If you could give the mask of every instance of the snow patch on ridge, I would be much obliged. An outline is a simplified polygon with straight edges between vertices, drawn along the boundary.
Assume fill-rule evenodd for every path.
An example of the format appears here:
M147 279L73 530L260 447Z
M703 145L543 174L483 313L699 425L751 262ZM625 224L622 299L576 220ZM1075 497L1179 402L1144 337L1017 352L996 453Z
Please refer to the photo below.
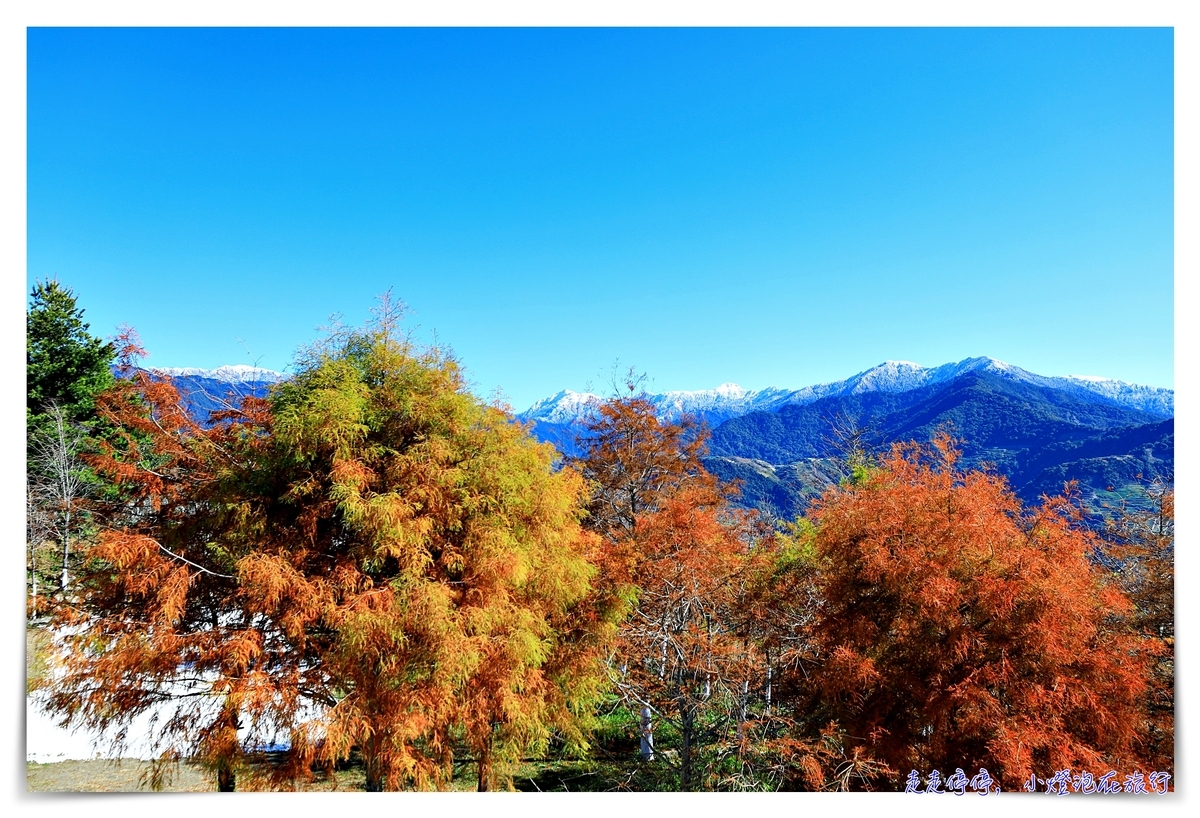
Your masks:
M170 367L154 368L150 371L174 377L190 377L205 378L230 383L265 382L276 383L286 379L286 375L278 372L242 364L226 365L213 369L206 369L191 367Z
M1039 375L991 357L975 357L930 368L908 361L887 361L844 380L791 390L771 387L760 390L746 390L733 382L724 383L714 389L694 391L672 391L645 396L664 420L675 420L685 414L695 415L711 425L755 411L775 411L789 404L807 404L828 397L875 392L900 393L952 380L969 372L987 372L999 377L1072 393L1093 401L1098 399L1165 417L1174 416L1173 390L1125 383L1117 380L1086 376L1051 377ZM517 417L523 419L561 424L579 421L601 399L596 395L566 390L542 400Z
M586 414L588 407L601 403L601 397L592 393L582 393L569 390L563 390L553 396L540 400L519 416L525 420L535 420L550 423L568 423L581 418Z

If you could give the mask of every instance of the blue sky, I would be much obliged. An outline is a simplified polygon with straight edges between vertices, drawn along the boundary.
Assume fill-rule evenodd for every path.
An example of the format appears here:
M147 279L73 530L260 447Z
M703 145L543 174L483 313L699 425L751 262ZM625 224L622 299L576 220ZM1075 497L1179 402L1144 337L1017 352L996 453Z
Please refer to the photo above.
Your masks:
M698 389L733 380L748 388L793 387L840 379L889 358L931 365L987 354L1044 374L1090 374L1173 387L1173 49L1170 29L89 29L31 29L28 38L28 278L56 277L74 288L95 332L110 335L121 322L137 327L158 367L253 363L280 370L335 312L358 324L388 287L410 305L419 336L446 342L458 353L482 396L499 387L518 410L562 388L601 386L615 360L647 372L655 389Z

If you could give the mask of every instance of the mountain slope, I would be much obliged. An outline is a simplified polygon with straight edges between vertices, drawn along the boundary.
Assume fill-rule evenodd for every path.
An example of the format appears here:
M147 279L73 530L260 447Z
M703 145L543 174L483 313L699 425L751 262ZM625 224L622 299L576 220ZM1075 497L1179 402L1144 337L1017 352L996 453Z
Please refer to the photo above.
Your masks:
M713 426L728 420L755 412L773 412L788 406L804 406L829 398L863 395L883 395L902 394L954 381L969 373L983 373L1008 382L1049 389L1071 397L1077 402L1138 410L1160 420L1173 415L1173 390L1130 384L1118 380L1081 376L1051 377L1036 374L990 357L978 357L930 368L906 361L889 361L843 380L794 390L773 388L749 391L729 382L711 390L665 392L646 396L664 420L675 420L683 414L691 414ZM561 428L577 424L602 399L593 394L565 390L540 401L518 415L520 419Z
M908 362L891 361L841 381L793 390L746 391L732 384L698 392L670 392L648 396L664 420L694 413L713 427L706 467L724 481L740 481L743 491L742 504L788 519L802 513L812 499L844 476L833 431L834 424L858 426L869 445L879 451L896 441L927 441L939 428L948 430L963 442L964 465L990 467L1007 476L1017 493L1028 502L1060 490L1066 480L1077 480L1090 503L1115 502L1128 494L1132 484L1174 472L1173 391L1095 378L1041 376L990 358L975 358L928 369ZM201 420L249 395L262 397L286 375L239 365L214 369L159 369L152 372L173 377L189 412ZM599 403L597 396L565 390L518 415L539 439L553 443L563 454L575 454L580 422Z
M1065 480L1078 480L1088 500L1097 503L1141 480L1173 471L1173 419L1159 420L1155 414L1109 402L1097 402L1077 392L1049 387L985 370L970 370L948 381L894 394L869 393L830 397L802 406L787 406L774 413L754 413L730 420L713 431L710 456L726 460L716 470L733 475L739 461L760 460L779 473L782 467L838 455L830 434L834 422L851 423L864 431L867 444L880 451L892 443L909 440L926 441L943 428L962 441L964 466L993 468L1008 477L1014 489L1026 502L1035 502L1044 493L1059 493ZM760 471L758 480L748 480L744 504L762 507L785 507L780 495L790 484L780 476L777 486ZM794 489L789 497L796 506L821 487L819 482Z
M241 365L233 365L210 370L194 368L161 368L148 370L151 374L171 377L180 394L184 407L192 417L202 422L207 422L212 413L237 406L245 396L264 397L268 394L270 387L286 378L282 373Z

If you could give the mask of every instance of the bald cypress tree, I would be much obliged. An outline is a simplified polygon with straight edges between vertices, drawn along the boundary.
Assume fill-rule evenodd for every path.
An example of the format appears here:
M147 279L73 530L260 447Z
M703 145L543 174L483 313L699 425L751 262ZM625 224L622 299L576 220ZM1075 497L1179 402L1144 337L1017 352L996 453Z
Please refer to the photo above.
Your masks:
M604 681L602 657L611 626L589 610L597 537L581 528L586 485L573 469L555 470L553 449L534 440L508 414L471 396L453 357L414 345L398 331L396 310L385 304L377 321L360 330L340 331L296 360L296 373L265 400L249 398L205 428L187 416L170 381L139 372L100 397L101 411L116 430L92 462L123 491L90 553L79 601L61 616L71 627L62 675L48 703L64 722L118 730L147 709L173 700L176 716L157 722L154 743L200 758L216 771L222 788L285 785L321 766L361 757L369 790L448 787L457 754L476 763L480 789L510 786L512 763L556 740L583 750L586 724ZM291 747L284 760L256 768L246 762L276 735Z

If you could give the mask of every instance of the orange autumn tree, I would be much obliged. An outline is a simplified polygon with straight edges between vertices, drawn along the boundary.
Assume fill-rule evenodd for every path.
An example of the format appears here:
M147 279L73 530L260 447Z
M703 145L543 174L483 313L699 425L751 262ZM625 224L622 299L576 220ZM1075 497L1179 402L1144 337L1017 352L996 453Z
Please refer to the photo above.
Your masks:
M123 550L92 554L97 591L71 657L76 690L94 693L73 711L93 724L126 718L119 685L146 664L150 644L156 674L143 686L160 699L178 697L180 680L195 679L209 722L181 725L173 733L190 753L211 745L221 764L232 771L257 746L278 740L290 749L259 784L283 785L358 752L371 790L448 786L457 749L476 762L481 790L508 783L511 761L545 746L553 734L581 751L587 718L604 676L597 649L606 625L580 609L595 570L589 559L598 539L580 528L584 483L574 471L553 469L554 451L534 441L505 413L470 396L456 361L438 349L420 349L398 331L399 310L386 299L376 321L361 330L340 330L299 358L295 375L264 401L247 400L238 417L206 430L175 411L176 400L144 387L127 402L144 410L120 418L130 429L127 442L113 453L114 468L138 487L104 537ZM201 641L225 662L209 662L172 635ZM134 448L144 437L154 442L152 457ZM111 622L112 639L94 625Z
M613 684L629 701L650 708L654 720L671 725L678 753L663 760L676 768L680 790L753 786L739 776L736 766L722 763L738 753L739 736L743 736L751 686L757 698L768 678L762 655L739 632L745 578L753 558L751 551L758 532L749 514L730 508L721 496L696 486L685 486L660 501L658 509L641 517L635 533L637 557L631 576L638 593L633 612L620 629L613 662L620 665ZM666 731L659 730L659 750Z
M233 790L246 747L268 742L284 701L274 665L291 663L288 649L270 645L240 603L236 556L221 543L231 510L217 490L219 475L237 466L242 414L233 410L213 426L203 425L188 415L171 380L136 367L143 352L132 329L118 337L120 379L96 399L97 411L109 430L88 462L112 489L92 503L101 530L83 563L73 597L57 608L54 618L63 665L47 692L46 707L66 724L80 724L109 733L120 747L136 717L154 713L149 744L169 760L184 752L216 771L220 790Z
M769 705L758 709L743 728L745 739L739 760L743 768L769 789L818 791L871 788L892 770L862 746L848 746L846 732L814 708L810 675L820 658L816 630L820 602L816 553L813 544L815 529L809 520L802 518L782 526L769 542L764 542L747 583L739 631L764 655L773 674Z
M1147 737L1144 751L1155 770L1174 774L1174 485L1170 480L1156 480L1144 488L1141 493L1124 502L1106 519L1104 553L1119 585L1125 590L1134 606L1128 625L1145 643L1152 656L1152 671L1144 712Z
M602 671L597 661L572 661L578 642L560 630L590 589L594 538L580 528L584 483L573 470L553 470L553 449L537 443L505 413L470 396L457 363L442 350L417 348L399 329L399 313L386 299L376 321L363 330L340 331L301 357L295 375L272 394L270 432L261 438L263 460L246 480L244 538L250 548L238 567L252 611L277 627L305 658L302 685L319 712L295 725L290 741L298 775L312 762L332 763L360 750L370 789L448 786L457 746L475 761L481 790L508 783L511 761L545 746L553 730L582 747L581 720L590 708Z
M877 468L867 469L854 481L827 491L810 514L815 599L776 598L782 613L801 605L813 611L804 630L812 662L787 681L795 712L805 715L808 736L833 723L849 746L899 772L939 770L945 776L961 767L970 777L982 766L1007 790L1019 788L1031 775L1048 778L1059 770L1144 772L1139 706L1146 687L1147 659L1143 643L1120 626L1131 610L1127 599L1090 560L1098 539L1080 524L1079 509L1071 498L1051 498L1035 509L1024 509L1001 477L977 471L959 472L953 442L943 434L930 449L912 444L894 447ZM896 779L867 782L894 788Z
M643 725L643 756L673 768L680 790L717 786L722 759L736 751L739 722L744 719L747 682L753 678L756 689L763 674L761 658L736 631L741 584L758 531L752 514L732 508L725 493L700 462L707 436L693 422L665 423L657 419L653 405L636 393L636 382L629 380L626 395L599 405L580 439L581 456L575 461L593 486L587 525L604 536L600 591L629 605L629 614L619 627L608 665L612 685ZM675 751L662 752L668 735Z

